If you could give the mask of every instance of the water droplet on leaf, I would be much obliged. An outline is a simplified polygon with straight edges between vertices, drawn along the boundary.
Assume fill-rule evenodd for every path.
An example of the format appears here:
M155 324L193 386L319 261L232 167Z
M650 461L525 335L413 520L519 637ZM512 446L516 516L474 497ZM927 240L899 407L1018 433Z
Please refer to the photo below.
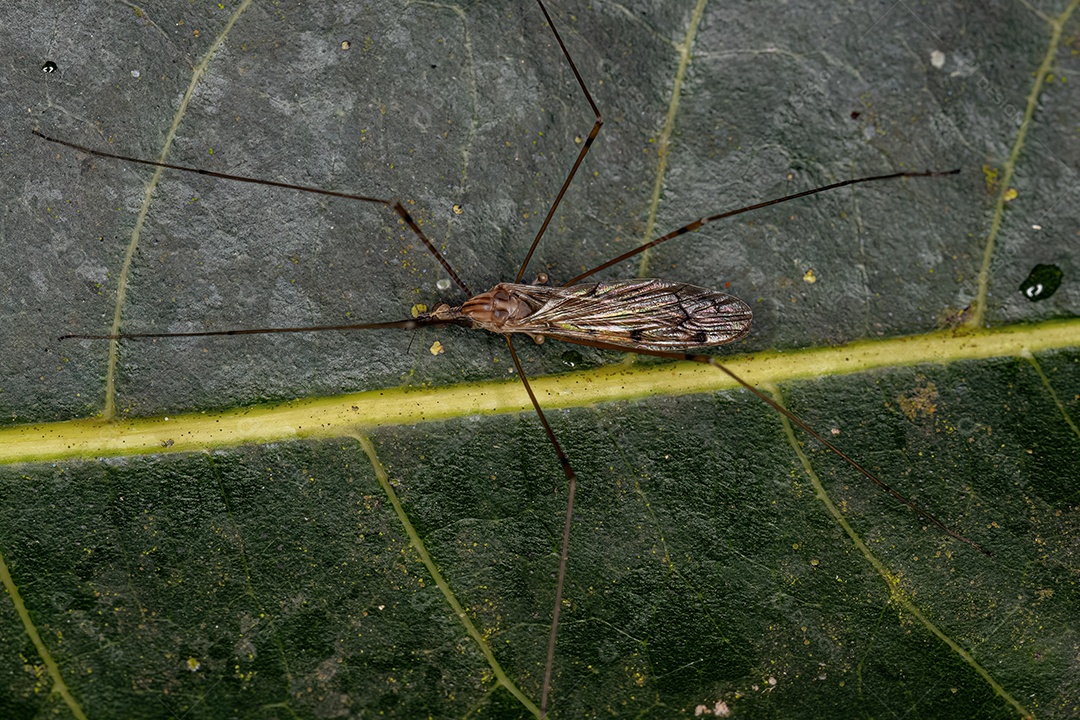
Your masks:
M1060 285L1063 277L1063 271L1056 265L1037 264L1018 288L1022 294L1034 303L1052 297Z

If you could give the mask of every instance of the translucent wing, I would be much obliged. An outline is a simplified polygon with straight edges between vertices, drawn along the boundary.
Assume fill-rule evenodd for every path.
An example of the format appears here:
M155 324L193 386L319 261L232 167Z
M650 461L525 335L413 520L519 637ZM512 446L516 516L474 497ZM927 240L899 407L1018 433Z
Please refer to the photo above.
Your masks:
M549 287L529 285L503 285L535 310L506 330L540 335L567 340L594 340L630 347L665 350L712 346L728 343L743 337L749 330L753 314L747 304L735 296L687 284L654 279L642 279L612 283L588 283L565 287Z

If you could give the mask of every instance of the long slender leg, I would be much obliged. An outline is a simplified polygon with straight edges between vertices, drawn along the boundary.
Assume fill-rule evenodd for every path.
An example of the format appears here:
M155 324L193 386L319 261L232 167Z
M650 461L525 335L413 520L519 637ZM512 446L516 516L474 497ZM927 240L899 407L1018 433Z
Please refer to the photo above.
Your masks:
M712 365L723 372L779 413L813 437L859 472L877 485L880 489L905 505L948 535L969 545L988 557L992 555L987 549L952 529L914 501L897 491L861 465L798 417L739 376L712 356L698 354L627 347L604 342L569 340L563 341L609 350L661 357L677 360L683 360Z
M473 294L471 291L419 227L400 201L327 190L313 187L267 180L206 170L198 168L148 160L101 151L51 137L35 129L33 133L44 140L95 156L137 164L191 173L222 179L347 199L385 206L393 210L420 240L447 272L454 281L470 298Z
M534 394L519 360L511 338L507 334L506 341L517 372L530 398L531 402L555 452L568 482L567 501L562 538L554 604L541 694L540 708L542 718L546 713L554 661L554 656L568 556L569 543L577 478ZM533 255L584 159L591 148L603 124L603 118L559 32L542 0L536 1L546 20L551 31L595 117L593 126L545 217L516 275L515 282L520 283L525 275Z
M554 604L541 695L540 709L542 718L546 713L547 704L553 668L554 655L568 556L568 550L576 489L577 477L565 453L561 447L536 398L525 374L510 336L506 335L506 340L514 365L547 436L553 447L568 483L567 500L561 544L560 560L557 578Z
M638 247L624 253L585 272L565 282L565 286L573 285L594 274L674 238L697 230L704 225L722 219L815 194L861 183L911 177L935 177L958 174L960 169L946 171L903 172L852 179L831 184L737 209L699 218L692 222Z
M525 275L529 263L554 214L576 174L586 155L589 151L603 124L603 119L598 108L561 37L542 0L536 0L558 44L595 116L595 122L572 167L565 179L521 265L514 282L520 283Z

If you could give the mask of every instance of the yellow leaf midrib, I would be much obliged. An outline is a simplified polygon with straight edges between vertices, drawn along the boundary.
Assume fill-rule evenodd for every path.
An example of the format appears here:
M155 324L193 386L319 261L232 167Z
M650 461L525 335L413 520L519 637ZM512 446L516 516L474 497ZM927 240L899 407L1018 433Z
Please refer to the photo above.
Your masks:
M516 378L429 388L391 388L257 406L165 416L115 420L83 419L0 428L0 464L55 461L65 459L197 451L209 448L344 435L358 428L415 424L476 415L493 415L531 411L527 396ZM1080 319L1065 319L1033 324L1011 325L963 335L949 331L788 352L770 352L724 358L724 364L752 384L772 384L930 363L942 364L999 357L1012 357L1078 346ZM564 409L649 397L686 395L732 389L734 382L711 366L684 362L653 365L618 365L530 379L542 407Z

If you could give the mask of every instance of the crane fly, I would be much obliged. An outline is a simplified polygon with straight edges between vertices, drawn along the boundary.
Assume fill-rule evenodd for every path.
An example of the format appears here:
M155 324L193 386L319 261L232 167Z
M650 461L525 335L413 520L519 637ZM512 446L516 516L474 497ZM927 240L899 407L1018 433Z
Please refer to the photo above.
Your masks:
M536 2L596 119L521 265L514 282L499 283L486 292L473 293L401 202L225 173L104 152L35 132L42 139L94 156L219 178L382 205L394 212L442 266L467 298L460 304L441 303L406 320L387 322L183 332L133 332L65 335L60 339L122 340L359 330L415 329L451 325L485 330L504 336L513 363L568 482L554 601L538 707L540 717L548 712L572 525L577 476L534 394L511 337L521 333L539 343L548 338L574 344L711 365L726 374L828 448L864 476L945 533L988 555L986 549L947 526L919 505L889 486L780 404L738 376L713 357L700 351L742 339L751 330L752 312L746 302L732 295L684 283L651 278L620 281L589 280L593 275L653 247L721 219L849 185L903 178L933 177L954 174L959 171L898 172L843 181L742 208L703 217L591 269L559 285L548 285L546 274L540 272L535 283L522 283L533 255L603 125L602 115L542 0Z

